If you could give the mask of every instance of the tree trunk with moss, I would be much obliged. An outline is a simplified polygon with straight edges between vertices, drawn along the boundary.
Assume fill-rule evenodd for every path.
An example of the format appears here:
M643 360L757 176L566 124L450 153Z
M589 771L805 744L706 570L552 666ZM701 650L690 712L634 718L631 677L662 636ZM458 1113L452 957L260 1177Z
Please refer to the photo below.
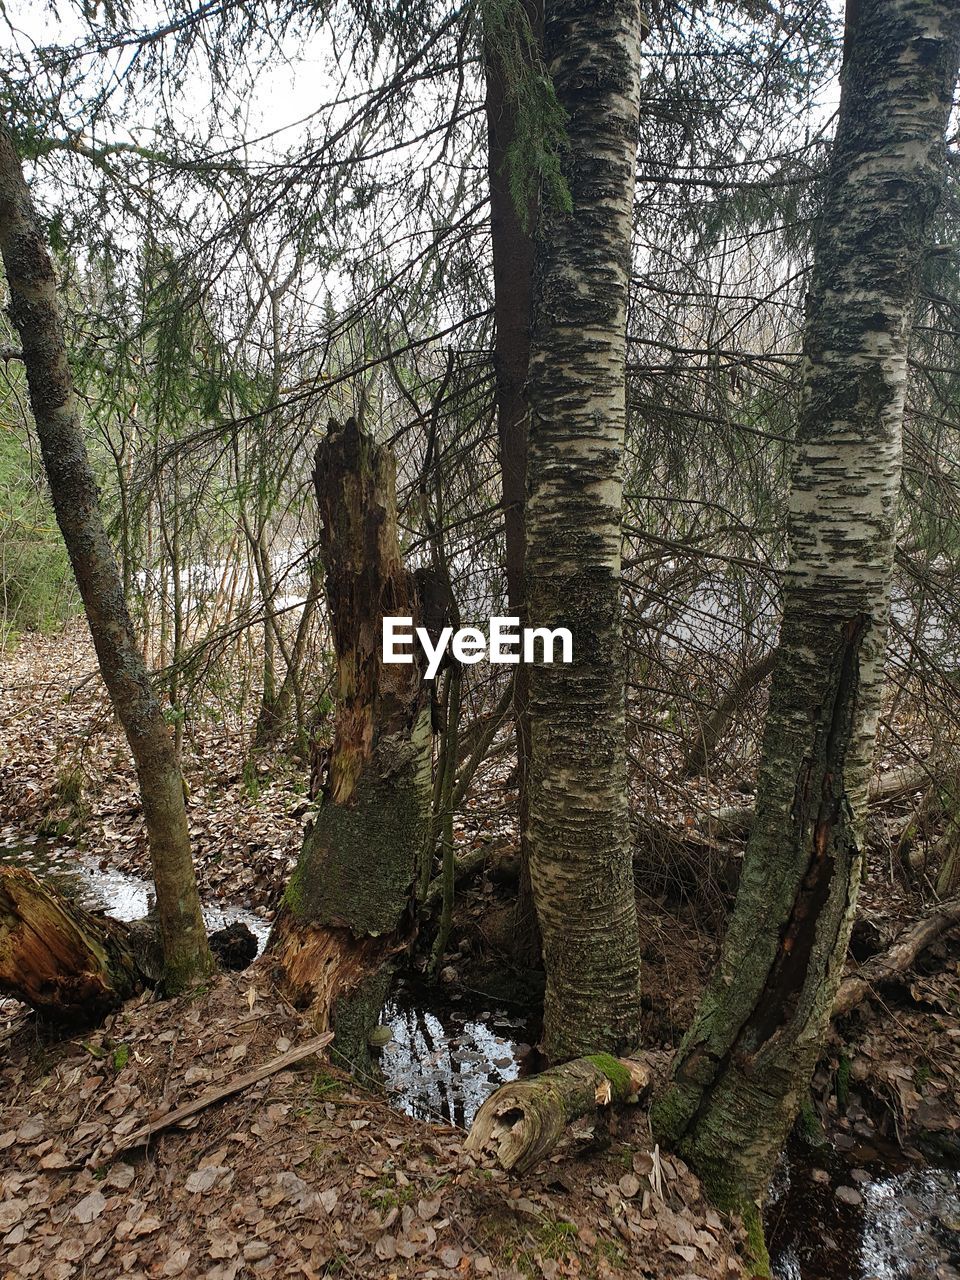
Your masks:
M86 450L78 402L69 365L58 303L56 277L10 135L0 127L0 246L10 294L10 315L20 335L32 409L56 517L67 548L92 635L102 676L134 757L146 825L165 957L164 988L169 992L182 990L211 973L214 964L207 943L192 860L182 778L173 740L135 638L114 553L101 517L97 486Z
M670 1087L653 1112L656 1131L692 1161L721 1205L743 1210L756 1228L751 1236L758 1270L767 1266L758 1209L820 1051L843 969L858 889L869 768L875 739L889 609L908 349L919 272L944 178L944 140L960 55L960 11L951 0L859 0L843 74L840 114L816 248L805 340L804 384L789 511L790 550L778 661L773 678L754 823L746 852L738 897L717 969L677 1055Z
M289 882L269 943L285 993L297 1007L307 1011L319 1030L333 1029L339 1058L361 1068L367 1061L367 1041L388 990L394 955L409 944L416 921L416 884L430 816L432 739L429 694L421 662L385 664L381 661L383 616L409 616L419 623L420 608L415 581L402 562L398 543L394 455L371 440L351 418L343 427L331 422L326 439L317 450L314 479L321 520L321 548L326 571L326 592L337 667L337 704L334 736L316 820L305 838L296 871Z
M616 1058L608 1054L600 1053L561 1064L539 1075L507 1083L485 1100L478 1112L464 1144L465 1152L476 1155L492 1155L503 1168L523 1173L551 1154L571 1122L607 1107L639 1101L649 1093L653 1072L641 1061Z
M559 102L568 116L561 168L569 190L569 210L555 197L542 207L537 246L529 391L530 418L527 523L527 589L530 626L570 629L574 662L530 668L531 759L528 833L532 886L541 931L546 978L544 1049L554 1061L597 1051L623 1052L636 1044L640 1033L640 964L626 786L624 660L621 636L621 513L625 416L626 311L637 130L641 12L634 0L586 4L555 0L545 5L544 52Z

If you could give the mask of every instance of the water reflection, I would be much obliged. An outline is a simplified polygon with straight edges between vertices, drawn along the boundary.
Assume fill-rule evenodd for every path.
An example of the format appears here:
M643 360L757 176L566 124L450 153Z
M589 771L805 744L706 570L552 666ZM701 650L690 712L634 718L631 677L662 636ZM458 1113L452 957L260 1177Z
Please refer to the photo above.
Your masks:
M501 1008L457 1008L453 1000L447 1008L438 1001L438 992L403 988L387 1003L383 1019L391 1028L394 1039L383 1051L380 1065L389 1091L395 1095L396 1105L406 1113L425 1120L468 1127L484 1099L500 1085L518 1077L520 1059L530 1047L523 1034L525 1022Z
M960 1280L960 1171L911 1165L892 1169L886 1161L873 1159L863 1167L853 1167L827 1147L811 1153L794 1146L785 1160L773 1190L766 1221L774 1272L781 1280Z
M63 844L32 837L22 838L8 829L0 832L0 862L30 870L39 878L48 881L68 897L90 911L104 911L118 920L128 921L144 917L152 904L153 886L148 880L107 867L101 867L95 859ZM219 905L204 905L203 914L208 930L213 931L236 921L245 923L257 937L259 950L264 946L271 925L261 916L244 908Z

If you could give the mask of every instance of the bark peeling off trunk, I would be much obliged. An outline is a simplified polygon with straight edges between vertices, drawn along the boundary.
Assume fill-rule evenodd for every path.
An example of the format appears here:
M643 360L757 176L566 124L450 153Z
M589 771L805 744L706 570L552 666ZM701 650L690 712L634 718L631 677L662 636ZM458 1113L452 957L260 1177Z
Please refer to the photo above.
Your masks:
M626 309L639 92L640 9L632 0L598 3L549 0L545 7L545 55L559 101L569 116L563 170L572 198L572 213L544 207L538 239L529 388L530 417L526 568L530 625L570 628L574 663L530 668L531 751L529 825L531 875L547 973L544 1048L554 1061L599 1050L622 1051L638 1043L640 1023L640 962L627 807L624 682L620 603L621 527L625 393Z
M142 988L143 983L135 959L127 926L71 904L27 871L0 866L0 990L59 1022L94 1023Z
M326 573L326 590L337 665L337 706L334 739L316 821L306 837L269 943L288 993L298 1007L309 1009L318 1027L334 1026L338 1053L356 1063L366 1062L366 1034L375 1022L390 973L389 957L409 941L415 917L414 897L420 858L424 856L431 799L431 731L429 699L421 662L385 665L382 661L382 623L384 615L413 616L416 625L420 612L415 582L403 564L398 543L393 454L373 442L352 419L343 426L331 422L325 442L318 446L314 479L321 519L321 547Z
M918 275L943 179L944 139L960 57L960 10L949 0L860 0L844 73L838 130L817 245L805 340L804 385L790 500L790 550L780 647L770 697L754 823L745 856L740 887L719 965L677 1055L671 1087L653 1110L656 1128L691 1160L719 1202L743 1209L756 1220L758 1269L767 1266L756 1211L813 1069L842 974L860 876L860 845L880 695L889 606L909 334Z

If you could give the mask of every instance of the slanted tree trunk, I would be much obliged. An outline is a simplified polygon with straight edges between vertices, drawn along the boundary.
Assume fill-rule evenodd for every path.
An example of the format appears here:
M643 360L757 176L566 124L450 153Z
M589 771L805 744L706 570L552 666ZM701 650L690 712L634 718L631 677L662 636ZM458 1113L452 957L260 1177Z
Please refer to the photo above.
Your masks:
M640 1034L640 960L628 819L625 755L625 673L621 634L621 512L625 415L625 336L638 109L641 12L634 0L606 3L547 0L543 48L559 102L569 116L562 165L573 208L569 211L544 205L538 234L530 376L529 494L527 504L527 582L530 625L569 628L573 638L573 663L532 666L530 684L531 742L529 829L531 874L546 971L544 1049L551 1060L632 1048Z
M739 893L718 967L678 1053L670 1087L653 1112L656 1131L694 1164L721 1205L742 1209L753 1221L755 1265L768 1272L758 1208L821 1048L843 969L859 883L867 785L876 727L889 608L909 336L918 274L944 177L944 137L960 58L960 10L952 0L860 0L843 77L840 114L816 250L805 340L804 386L790 501L790 549L781 637L764 740L755 820L746 852Z
M165 964L164 987L169 992L180 991L207 975L213 966L204 928L191 853L182 779L172 739L134 635L114 554L101 517L96 482L87 456L58 305L55 274L11 138L5 129L0 128L0 247L10 292L10 315L21 337L31 403L56 517L64 539L87 616L103 678L130 745L138 775L163 940Z
M530 355L534 253L533 229L537 218L536 199L523 211L517 209L511 190L510 153L517 134L517 105L504 63L505 51L497 46L511 33L487 31L484 50L486 82L485 108L488 134L488 172L494 288L496 407L503 510L508 604L511 614L526 622L525 567L525 514L528 436L528 409L525 389ZM540 946L529 871L528 806L530 746L528 667L518 666L513 687L513 704L517 735L518 820L521 860L515 956L532 966L539 962ZM518 32L518 41L528 38L537 45L542 41L543 0L520 0L513 20L528 29Z
M342 427L333 422L317 451L314 479L321 518L321 547L326 569L326 591L337 666L337 703L334 739L317 819L305 838L299 862L287 888L269 943L283 986L294 1005L307 1011L319 1030L334 1029L338 1057L358 1066L367 1062L366 1042L386 995L395 953L409 943L416 916L415 895L419 860L424 853L431 805L431 722L428 691L421 662L385 665L382 661L382 622L384 615L420 617L420 608L413 576L404 567L398 544L393 454L371 441L352 418Z
M960 923L960 897L940 903L932 910L901 932L893 944L885 951L869 958L841 983L833 1004L832 1017L837 1018L846 1015L878 990L898 980L904 980L911 967L927 948Z
M684 773L691 776L701 775L706 772L713 758L718 744L731 722L743 708L752 691L768 677L774 668L777 650L772 650L758 660L747 665L737 676L716 706L697 728L692 741L685 755L683 766Z

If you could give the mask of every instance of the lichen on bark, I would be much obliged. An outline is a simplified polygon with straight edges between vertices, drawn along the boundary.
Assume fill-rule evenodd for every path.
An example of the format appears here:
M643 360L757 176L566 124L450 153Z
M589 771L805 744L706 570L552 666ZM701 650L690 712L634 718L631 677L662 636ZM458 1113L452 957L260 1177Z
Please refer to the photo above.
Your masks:
M544 56L568 124L561 166L571 194L571 210L543 209L537 242L528 400L530 405L526 567L529 625L570 628L574 642L571 665L533 666L530 676L531 751L528 828L531 878L541 931L546 975L544 1047L551 1060L634 1047L640 1032L640 961L627 808L623 653L620 632L621 507L625 416L626 305L639 96L641 12L633 0L583 4L557 0L544 6Z
M960 10L947 0L859 0L844 70L839 121L818 235L804 346L804 382L789 511L790 548L780 642L763 745L756 811L735 906L717 969L677 1054L670 1086L653 1110L654 1129L692 1161L721 1205L742 1211L750 1222L758 1274L769 1274L759 1210L772 1169L800 1104L823 1040L844 962L860 877L860 840L879 702L889 605L909 334L920 268L943 180L944 138L960 61Z

